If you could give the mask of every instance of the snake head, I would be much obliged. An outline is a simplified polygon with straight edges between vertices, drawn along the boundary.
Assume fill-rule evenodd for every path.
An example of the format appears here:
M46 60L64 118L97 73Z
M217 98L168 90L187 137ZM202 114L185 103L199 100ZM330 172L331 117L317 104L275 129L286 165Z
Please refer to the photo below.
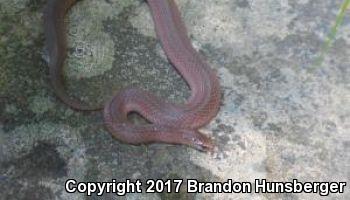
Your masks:
M207 137L209 136L204 135L198 131L191 130L189 133L185 134L183 138L187 140L187 145L188 145L200 151L207 152L213 152L215 146L211 138Z

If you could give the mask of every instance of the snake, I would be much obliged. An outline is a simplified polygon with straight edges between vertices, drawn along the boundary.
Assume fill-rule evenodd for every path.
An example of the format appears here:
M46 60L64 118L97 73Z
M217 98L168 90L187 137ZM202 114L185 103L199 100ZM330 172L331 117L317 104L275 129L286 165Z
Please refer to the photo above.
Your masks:
M64 86L63 69L67 51L65 15L78 0L48 0L44 12L44 29L46 40L46 50L48 54L49 75L54 92L59 99L75 110L98 110L103 109L104 124L113 137L124 143L135 145L159 143L186 145L201 151L212 151L215 145L211 138L198 130L208 124L218 114L221 100L221 93L219 81L216 71L210 67L204 56L200 55L193 46L187 32L186 26L182 20L180 12L174 0L146 0L153 18L156 34L169 61L186 82L192 92L183 104L175 103L163 99L145 90L129 86L115 92L114 96L107 101L104 106L89 106L69 96ZM138 113L150 123L144 124L135 124L130 122L127 115L133 112Z

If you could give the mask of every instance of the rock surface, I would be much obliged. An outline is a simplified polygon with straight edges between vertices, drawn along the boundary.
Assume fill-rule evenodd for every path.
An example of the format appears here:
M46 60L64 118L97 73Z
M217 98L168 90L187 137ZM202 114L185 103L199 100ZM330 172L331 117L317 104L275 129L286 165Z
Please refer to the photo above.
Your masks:
M143 146L133 146L120 143L112 138L102 125L102 117L99 112L87 113L73 111L56 99L48 81L48 68L44 60L42 16L43 0L1 0L0 6L0 199L90 199L79 193L71 194L64 191L64 183L69 177L81 181L103 181L131 179L145 179L192 178L204 181L224 181L228 180L250 182L262 177L272 181L347 181L349 186L350 174L350 22L349 8L345 14L343 23L335 29L335 39L326 44L343 2L339 0L314 1L310 0L217 0L213 1L187 0L175 0L179 6L193 44L218 72L222 86L223 100L219 115L201 131L215 138L217 148L214 154L205 154L186 147L158 144ZM69 55L65 69L68 90L73 95L93 104L105 101L119 89L128 85L132 85L153 91L158 95L175 102L182 102L190 95L186 84L168 62L155 36L152 19L145 1L137 0L80 1L67 16L69 23L68 29ZM350 199L350 190L348 185L344 193L322 197L317 194L187 194L181 190L179 194L128 194L121 199L329 199ZM107 194L98 199L118 199L114 194Z

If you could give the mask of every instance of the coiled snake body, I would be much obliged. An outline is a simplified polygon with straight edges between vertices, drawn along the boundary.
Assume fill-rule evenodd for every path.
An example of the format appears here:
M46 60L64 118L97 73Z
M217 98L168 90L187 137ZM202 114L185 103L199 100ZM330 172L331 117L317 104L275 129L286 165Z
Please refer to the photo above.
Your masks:
M176 104L165 101L146 91L136 88L125 88L118 92L104 107L104 118L106 126L110 133L116 138L121 141L132 144L138 144L159 142L175 144L181 144L188 145L200 150L212 150L214 145L211 139L200 133L197 129L209 123L212 118L215 117L219 109L220 100L221 96L219 82L215 72L211 69L207 62L198 54L191 44L190 39L188 38L186 29L174 0L147 0L149 5L155 25L157 35L168 58L173 65L187 82L191 90L191 95L185 104ZM45 9L44 16L44 21L46 40L46 46L49 56L50 77L55 93L61 100L74 109L81 110L96 110L100 108L92 108L87 106L75 99L68 96L64 88L63 83L62 70L66 54L66 46L64 16L69 9L77 0L49 0ZM135 125L127 121L127 114L131 112L137 112L152 123L151 124L141 125Z

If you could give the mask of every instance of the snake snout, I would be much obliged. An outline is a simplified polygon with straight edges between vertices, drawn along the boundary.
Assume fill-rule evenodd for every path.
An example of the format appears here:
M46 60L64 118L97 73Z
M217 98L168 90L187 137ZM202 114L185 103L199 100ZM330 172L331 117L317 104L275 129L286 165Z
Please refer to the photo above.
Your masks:
M198 131L194 130L191 130L189 133L185 134L185 135L184 139L186 139L189 146L190 146L200 151L207 152L213 152L215 146L212 139L205 135L204 135Z
M205 141L202 140L196 143L195 148L201 151L206 152L213 152L214 150L215 145L214 145L213 141L209 138L206 137Z

